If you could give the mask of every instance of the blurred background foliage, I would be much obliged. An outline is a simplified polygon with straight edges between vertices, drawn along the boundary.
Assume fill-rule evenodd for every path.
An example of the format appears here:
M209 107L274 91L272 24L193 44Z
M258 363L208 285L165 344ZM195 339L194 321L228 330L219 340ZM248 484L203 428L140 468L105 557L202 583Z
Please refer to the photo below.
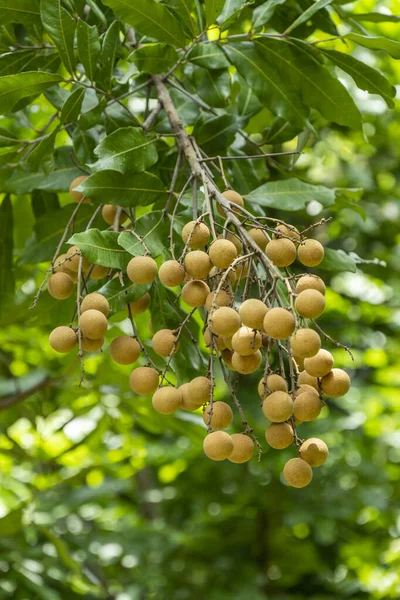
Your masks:
M381 98L359 91L345 74L340 75L363 114L363 129L359 131L321 122L317 134L311 134L294 169L294 174L311 182L337 188L364 188L363 199L343 197L327 209L312 201L306 209L288 214L271 209L267 214L288 220L298 227L333 215L320 234L320 240L364 260L355 273L320 273L330 287L321 327L354 350L354 364L343 350L333 349L336 365L348 369L354 383L346 398L330 402L316 422L301 426L305 436L321 436L331 449L328 462L314 473L313 484L300 491L284 486L279 475L292 450L279 452L266 448L262 459L242 466L208 461L202 451L204 428L200 412L161 416L152 411L148 398L134 397L127 384L130 368L112 364L107 351L86 357L86 382L79 388L79 367L76 356L59 356L48 345L49 328L59 323L59 305L44 294L35 310L27 310L48 264L34 265L20 259L32 235L35 218L30 195L12 196L14 255L15 301L2 312L0 341L0 598L21 600L102 599L130 600L143 599L271 600L398 599L400 595L400 358L398 333L400 326L400 188L399 173L400 101L390 111ZM40 130L52 114L52 105L41 95L19 121L2 118L2 127L11 127L16 137L31 139L33 129ZM399 82L400 64L385 54L337 41L331 45L381 69L393 83ZM261 441L266 424L260 415L255 376L239 384L239 395ZM378 2L361 0L343 8L354 13L387 12L400 15L400 1ZM363 22L369 33L399 39L400 23L394 22ZM112 317L108 340L130 326L122 312ZM265 129L269 117L259 112L245 128L255 136ZM3 249L10 239L11 226L4 218L6 198L0 208ZM139 332L148 340L150 312L137 318ZM218 381L217 398L228 396L222 381ZM277 178L282 166L269 164L271 177ZM283 151L296 148L297 139L282 144ZM70 202L67 193L58 194L62 205ZM58 146L71 142L65 132ZM253 171L243 174L248 181Z

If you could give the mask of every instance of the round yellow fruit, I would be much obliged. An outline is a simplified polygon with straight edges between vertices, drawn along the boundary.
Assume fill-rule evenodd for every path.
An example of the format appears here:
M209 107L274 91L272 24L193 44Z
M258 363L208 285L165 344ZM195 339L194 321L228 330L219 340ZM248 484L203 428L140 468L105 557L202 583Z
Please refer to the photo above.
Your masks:
M294 354L299 356L302 358L309 358L316 355L321 347L321 341L319 336L317 332L311 329L307 328L303 328L297 330L293 335L290 341L292 350Z
M210 231L206 224L194 221L191 221L185 225L182 231L182 238L185 244L188 244L189 248L195 249L204 248L207 244L209 240L210 236Z
M214 303L216 307L226 306L230 306L232 302L232 296L224 290L220 290L216 295L216 291L212 291L207 297L205 304L205 307L208 312L210 312L213 304Z
M156 370L151 367L138 367L132 371L129 382L131 388L136 394L141 395L145 395L153 393L157 389L159 382L159 375Z
M74 202L79 203L84 198L84 194L75 190L83 181L87 179L88 176L79 176L72 181L70 185L69 192L71 197ZM90 199L86 197L83 203L90 203Z
M191 277L195 279L205 279L208 275L211 269L211 262L209 257L207 253L203 251L199 250L193 250L186 255L184 259L184 264L187 274Z
M136 362L139 357L141 350L141 348L138 341L128 336L119 336L112 341L109 349L111 358L117 363L123 365L127 365Z
M258 228L253 228L248 231L249 235L258 246L260 249L264 251L268 242L268 239L265 232L262 229Z
M149 307L151 302L151 297L149 293L147 292L136 300L129 302L129 304L130 310L132 315L136 315L141 314L146 311Z
M263 329L264 317L268 311L268 307L261 300L255 299L248 299L243 302L239 308L239 314L243 324L244 325L253 329Z
M322 408L322 404L320 399L318 395L314 392L309 391L305 391L300 394L295 398L293 411L296 418L303 422L307 422L315 420L319 415Z
M147 256L136 256L129 261L127 268L127 273L128 277L133 283L140 284L144 284L149 283L154 280L158 272L158 268L156 262L151 257Z
M208 377L202 376L198 376L189 382L190 387L189 390L191 397L191 401L197 403L201 405L209 401L210 397L212 381Z
M223 197L231 203L235 205L235 204L243 208L244 206L244 201L241 195L237 192L233 190L227 190L222 193ZM222 217L226 217L226 210L217 202L217 211ZM238 212L238 209L235 210L231 205L232 212Z
M241 324L241 320L239 315L234 308L227 307L220 307L209 315L209 325L212 332L217 335L224 336L229 336L234 334L239 328Z
M190 390L190 382L182 384L179 388L181 395L182 402L181 404L181 408L188 411L194 411L201 407L205 403L202 401L195 401L192 396Z
M316 390L318 390L318 382L317 377L313 376L311 376L306 370L302 370L299 374L297 381L298 386L305 385L303 384L308 385L312 387ZM311 358L309 359L304 359L304 363L307 360L312 360ZM317 353L316 357L319 354Z
M313 289L319 291L324 296L326 292L326 286L321 278L314 275L309 274L303 276L298 279L295 290L295 293L298 294L308 289Z
M213 242L209 249L208 253L211 261L213 265L220 269L224 269L228 268L233 261L237 258L237 250L235 245L230 241L226 239L220 239Z
M306 487L311 481L313 476L311 467L307 462L300 458L292 458L285 464L283 472L285 480L291 487L300 488Z
M254 443L252 439L247 435L242 433L236 433L231 435L231 439L233 442L233 450L228 457L229 461L237 464L241 464L249 461L253 457L254 453Z
M299 245L298 250L298 258L300 262L304 265L309 267L313 267L319 265L322 261L324 257L324 249L321 243L316 240L311 239L307 239Z
M186 274L185 269L182 264L175 260L168 260L161 265L159 271L159 278L161 282L164 285L168 287L174 287L180 285L184 280Z
M70 276L63 272L58 272L50 276L48 283L48 291L50 295L54 298L58 300L67 299L72 295L74 288L74 284Z
M234 446L233 442L230 435L223 431L216 431L208 434L205 438L203 444L203 450L207 457L213 460L217 461L221 461L229 457L233 450Z
M82 349L83 351L88 352L95 352L99 350L104 344L104 337L103 337L96 339L91 339L87 338L83 335L81 341Z
M304 362L305 369L308 374L314 378L323 377L329 373L333 369L334 359L330 352L322 348L316 355L310 358L306 358Z
M90 339L98 339L104 337L107 330L108 324L107 319L103 313L98 310L93 309L89 309L82 314L79 319L79 326L83 336Z
M284 449L288 447L293 443L294 433L292 427L289 423L284 422L282 423L271 423L268 427L265 432L265 437L267 442L272 448L277 449Z
M249 374L254 372L260 367L262 360L262 355L258 349L254 354L244 356L234 352L232 356L232 365L236 371L242 374Z
M295 261L296 257L296 247L292 241L286 238L281 238L272 240L268 243L265 250L266 254L271 261L278 267L287 267Z
M78 273L79 269L79 265L81 256L81 250L76 246L71 246L67 252L66 255L67 260L66 264L66 268L70 271ZM82 257L82 270L84 273L90 270L91 265L88 260Z
M319 397L319 393L318 389L317 389L311 385L307 384L302 384L296 389L295 393L295 397L297 397L301 394L305 392L313 393Z
M221 352L221 355L225 364L229 370L233 371L235 370L232 363L233 351L227 348Z
M293 332L296 324L294 314L283 308L271 308L265 315L263 325L264 330L267 335L275 339L284 339L289 337Z
M49 338L49 342L52 349L59 353L67 353L71 351L76 347L77 341L77 337L76 333L72 328L65 326L59 326L53 330L50 334Z
M167 357L171 355L176 353L179 348L179 344L177 341L176 334L172 330L168 329L161 329L155 333L152 339L152 347L154 351L158 356Z
M243 250L243 245L238 236L230 232L226 232L226 233L225 237L224 234L219 234L216 239L226 239L232 242L235 246L237 250L238 254Z
M231 407L226 403L222 401L214 401L212 405L212 411L211 422L210 424L211 405L208 405L203 412L203 420L206 426L214 430L223 430L227 428L231 424L233 419L233 415Z
M253 354L258 351L261 346L262 339L261 335L258 331L242 326L235 333L232 337L232 349L237 353L243 356L247 356Z
M322 439L316 438L309 438L303 442L300 448L300 454L301 458L307 462L311 467L318 467L323 465L326 461L328 457L329 453L328 447Z
M98 310L103 313L107 318L110 311L110 306L107 299L103 295L96 292L92 292L94 293L87 294L82 301L80 309L82 314L83 313L88 310L93 309Z
M351 384L350 378L348 374L342 369L334 368L326 375L322 378L321 383L321 387L323 392L329 396L335 398L343 396L349 391Z
M185 303L192 307L200 307L204 305L209 294L210 290L208 286L204 281L198 280L192 280L185 284L182 290L182 297Z
M326 303L323 295L318 291L313 289L305 290L298 295L295 302L295 307L300 316L313 319L318 317L324 312Z
M104 220L108 225L112 226L116 217L117 211L119 207L115 205L111 204L104 204L102 210L102 216ZM118 222L121 224L127 220L127 214L122 210L120 214Z
M291 240L300 241L300 235L298 231L294 226L282 223L275 227L275 237L278 238L287 237L285 238L290 238Z
M266 380L263 376L258 385L258 391L259 395L263 400L268 395L273 392L278 391L282 391L287 393L288 389L287 383L284 378L277 374L267 375Z
M281 391L277 391L268 395L263 402L262 409L264 416L272 422L281 423L288 420L293 413L293 401L288 393Z
M89 274L90 279L95 280L100 280L107 276L111 268L100 265L94 265L90 272L90 276Z
M166 386L160 388L156 390L152 398L152 404L154 409L159 413L164 415L171 414L180 408L182 400L180 390L171 386Z

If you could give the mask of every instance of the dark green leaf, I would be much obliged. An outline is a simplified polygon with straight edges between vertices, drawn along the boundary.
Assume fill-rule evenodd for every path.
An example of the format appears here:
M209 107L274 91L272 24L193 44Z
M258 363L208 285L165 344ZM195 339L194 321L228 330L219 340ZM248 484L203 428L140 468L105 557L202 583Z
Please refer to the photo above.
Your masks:
M224 53L217 43L199 43L192 48L187 57L187 60L201 67L208 69L219 69L228 68L230 64Z
M125 308L126 304L136 300L145 294L151 288L151 284L140 285L130 282L123 286L122 287L119 278L114 278L98 290L99 293L106 297L110 305L111 311L113 313L119 312Z
M0 292L0 317L9 305L10 300L13 298L14 290L13 252L13 208L11 202L10 196L6 194L0 206Z
M289 211L295 211L303 209L310 201L315 200L321 203L324 207L331 206L335 201L335 190L321 186L317 186L306 183L296 178L289 178L289 179L270 182L264 184L250 193L245 197L248 202L277 209Z
M158 43L147 44L136 50L127 58L135 64L140 72L156 74L167 72L178 60L178 55L175 48L166 44Z
M85 70L86 75L91 82L94 81L97 68L97 61L99 58L101 50L101 46L98 31L96 25L90 26L86 22L79 19L77 29L77 44L79 60L80 60Z
M196 21L193 14L195 10L194 0L166 0L165 4L170 8L174 10L176 14L180 19L187 27L191 37L195 37L196 32L197 30L196 25Z
M207 103L216 108L221 108L226 106L231 92L231 77L227 70L211 71L205 70L196 88L198 95Z
M400 42L387 38L380 36L369 36L363 35L356 33L349 33L344 36L344 38L349 39L354 42L360 45L373 50L382 50L387 52L391 56L396 59L400 59Z
M9 23L21 23L30 25L34 23L39 24L40 22L40 7L39 0L0 0L0 21L3 26Z
M76 122L81 112L82 104L85 94L85 88L79 86L66 100L61 109L60 122L65 123Z
M145 170L157 162L158 156L155 144L154 138L144 133L141 129L133 127L129 127L119 129L103 139L101 143L97 146L94 152L99 159L90 167L96 172L108 169L125 173L132 171L140 172Z
M1 148L15 145L19 145L21 142L13 133L1 127L0 128L0 146Z
M288 0L268 0L253 10L253 29L259 28L266 24L270 19L272 17L276 7L277 6L285 3Z
M297 136L302 130L301 126L294 125L287 121L278 117L272 122L272 125L268 129L265 139L266 143L277 144L287 141L291 140Z
M8 75L0 77L0 114L6 114L20 99L39 94L49 87L54 85L62 80L62 77L50 73L37 71L39 72L25 72L20 74Z
M98 136L95 131L80 131L79 129L75 129L73 133L72 137L74 152L77 158L79 164L85 164L95 161L94 150L98 142Z
M102 231L98 229L91 229L84 232L75 234L68 240L68 244L78 246L84 256L93 264L98 264L103 266L112 268L125 269L131 257L118 243L119 232L110 231Z
M235 16L237 17L240 13L241 10L245 5L250 4L245 0L225 0L222 11L221 12L217 19L218 23L224 24L230 19Z
M153 257L158 257L163 253L168 245L168 238L170 226L170 219L164 219L162 211L152 211L142 216L137 220L135 228L135 234L129 231L121 233L118 242L124 248L133 256L144 255L148 249L151 253ZM137 239L139 235L141 239Z
M0 519L0 527L3 535L8 537L9 536L13 536L19 532L22 528L23 524L22 525L23 509L19 508L10 512L5 516Z
M38 168L41 163L51 154L53 153L55 140L57 134L59 130L59 126L49 134L42 139L27 156L26 161L32 168Z
M57 194L45 192L40 190L35 190L32 194L32 209L36 220L37 219L47 212L52 211L58 210L60 206Z
M343 250L336 250L328 248L325 248L325 254L324 258L322 262L318 267L318 268L331 271L345 271L356 272L356 263L354 259Z
M206 24L209 25L216 23L217 18L222 10L225 2L225 0L204 0L205 7L206 19Z
M107 30L102 43L101 57L102 67L102 79L104 82L104 86L106 90L111 89L111 84L114 72L114 68L120 42L119 36L120 28L118 21L114 21Z
M350 18L354 21L367 22L400 22L400 16L393 15L382 13L375 12L367 13L345 13L342 10L342 16L346 18Z
M74 41L76 27L76 23L74 19L61 4L61 0L41 0L40 10L41 14L41 19L44 27L58 49L63 63L68 72L73 76L75 68Z
M320 10L334 1L332 0L318 0L314 3L308 8L285 30L285 34L289 33L302 24L307 22L315 14Z
M227 113L220 116L212 117L204 121L199 121L194 128L193 133L199 145L203 148L205 152L213 153L213 155L217 154L226 150L227 146L232 142L236 134L238 127L237 123L233 115Z
M45 49L40 51L34 50L16 50L12 52L8 52L0 56L0 76L15 74L24 71L35 71L35 70L56 72L59 66L60 60L58 52L51 49Z

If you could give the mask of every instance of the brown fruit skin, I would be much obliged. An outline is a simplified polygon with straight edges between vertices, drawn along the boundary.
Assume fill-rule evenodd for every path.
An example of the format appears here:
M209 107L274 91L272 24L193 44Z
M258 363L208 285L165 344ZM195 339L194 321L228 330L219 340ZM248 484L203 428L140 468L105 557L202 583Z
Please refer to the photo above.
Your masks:
M307 462L311 467L318 467L323 465L326 461L328 457L329 453L328 447L322 439L316 438L309 438L303 442L300 448L300 454L301 458Z
M232 453L228 457L228 461L238 464L242 464L249 461L253 457L254 453L254 443L252 439L247 435L242 433L231 434L231 438L233 442L233 449Z
M304 370L300 372L297 380L297 384L300 386L305 384L308 385L312 386L315 390L318 390L318 381L316 377L315 376L311 376L306 370ZM304 359L304 361L309 360L313 360L311 359Z
M306 487L311 481L313 475L312 470L309 464L305 461L300 458L292 458L285 464L283 472L285 480L291 487L300 488Z
M90 339L83 336L82 337L82 342L81 340L82 349L83 351L88 352L93 352L97 351L103 346L104 342L104 337L102 337L98 339Z
M64 272L70 275L71 271L67 268L68 263L66 262L67 254L65 253L59 255L54 262L53 268L54 272Z
M237 192L233 190L227 190L222 193L223 197L230 202L239 206L243 208L244 206L244 201L241 195ZM224 208L217 202L217 211L222 217L226 217L226 212ZM231 206L231 208L232 212L241 212Z
M206 300L205 305L206 311L210 312L213 302L217 307L226 306L230 306L232 302L232 296L225 291L221 289L216 296L216 291L211 291Z
M127 268L127 273L128 277L133 283L140 284L144 284L149 283L155 279L158 273L158 268L156 262L151 257L147 256L136 256L129 261Z
M268 239L265 233L262 229L258 228L253 228L248 231L249 236L253 239L260 249L264 251L268 242Z
M104 221L109 225L113 225L116 216L117 210L119 207L115 205L111 204L105 204L102 209L102 216ZM121 224L127 220L127 215L123 210L119 217L119 224Z
M307 318L317 318L324 312L326 303L324 297L321 293L316 290L312 289L302 291L297 297L295 301L295 307L300 316Z
M250 268L250 262L248 259L242 261L235 267L234 272L235 277L234 282L236 281L240 281L243 279L247 278Z
M61 300L69 298L72 294L74 289L74 285L71 278L67 273L59 272L52 275L51 276L48 281L48 291L51 296L57 300Z
M304 370L304 358L299 356L294 353L292 355L292 361L294 366L297 365L297 369L300 371Z
M268 307L260 300L256 299L248 299L243 302L239 308L239 314L244 325L253 329L262 329L265 315L268 311Z
M182 231L182 238L185 244L188 244L190 248L195 249L204 248L207 244L209 240L210 236L210 231L206 224L197 222L196 221L192 221L187 223L184 227ZM190 235L190 241L188 242Z
M243 248L243 245L238 236L230 232L227 232L225 237L224 238L224 234L219 234L217 237L218 241L220 239L226 239L232 242L235 246L238 253L242 252Z
M211 429L216 430L223 430L227 428L232 423L233 417L233 413L231 407L227 403L220 401L213 402L212 411L211 423L209 426L211 408L209 404L203 412L203 421L207 427L211 426Z
M319 265L322 261L324 257L324 248L321 243L316 240L308 239L299 245L298 250L298 258L300 262L304 265L309 267L313 267Z
M271 423L268 427L265 432L265 437L267 442L272 448L280 450L289 447L293 442L293 437L294 435L292 427L289 423L284 422L282 423Z
M230 349L226 349L221 352L221 353L223 360L226 366L229 370L233 371L235 370L233 366L232 361L233 351L229 350Z
M319 398L319 392L316 388L311 385L307 384L302 384L296 389L295 393L295 397L297 397L301 394L305 392L311 393L318 396Z
M107 276L111 268L100 265L94 265L94 266L90 272L89 278L93 280L98 280L102 279Z
M199 250L195 250L190 252L185 256L184 260L184 264L187 274L191 277L195 279L205 279L208 275L211 269L212 265L208 254L203 251Z
M146 311L149 307L151 302L151 297L149 293L147 292L136 300L130 302L129 305L132 315L136 315L141 314Z
M65 257L69 260L65 264L67 269L73 272L78 273L79 269L79 265L81 256L81 250L76 246L71 246L67 252ZM89 271L91 265L88 260L84 257L82 257L82 271L85 272Z
M81 314L90 309L98 310L103 313L107 318L110 311L110 306L106 298L102 295L96 292L86 295L82 301L80 309L81 310Z
M309 358L315 355L320 350L321 346L321 341L318 333L311 329L307 328L298 329L291 338L290 342L293 353L303 358Z
M111 358L117 363L123 365L127 365L136 362L139 357L141 350L139 343L134 339L128 336L119 336L112 341L109 349Z
M349 390L351 385L351 381L349 376L343 369L334 368L326 375L321 379L321 387L323 392L329 396L333 398L341 397L345 395Z
M209 327L214 334L224 336L229 336L234 334L239 328L241 324L240 316L233 308L227 307L219 307L214 312L210 313L208 321L209 321Z
M260 367L262 360L262 354L258 349L256 352L250 355L244 356L234 352L232 356L232 365L236 371L242 374L249 374L254 372Z
M175 354L179 348L179 344L176 340L176 336L171 329L161 329L155 333L152 339L152 346L154 351L158 356L167 357L171 354Z
M233 442L230 435L223 431L217 431L208 434L205 438L203 444L203 450L207 457L213 460L217 461L221 461L227 458L232 453L234 446Z
M322 404L319 396L315 393L310 391L306 391L297 396L294 402L294 407L293 411L296 418L303 422L309 422L314 420L318 417L320 413L322 408Z
M165 415L171 414L175 412L181 407L182 400L180 390L171 386L165 386L156 390L152 398L152 404L154 409L159 413Z
M258 351L261 346L262 338L259 332L254 330L247 327L241 326L238 330L232 337L232 347L234 351L243 356L247 356L253 354Z
M264 330L267 335L275 339L286 339L293 333L296 323L294 315L284 308L271 308L266 314L264 318L263 325Z
M313 275L309 274L303 276L298 279L295 290L295 293L298 294L308 289L314 289L318 291L325 296L326 291L326 287L322 279Z
M285 224L279 224L275 229L275 238L282 238L282 236L284 236L290 238L291 240L300 241L301 237L297 229L293 226Z
M174 260L168 260L161 265L158 273L161 283L167 287L175 287L181 284L184 280L186 274L185 269L178 261Z
M191 395L190 390L190 382L182 384L179 388L181 395L182 402L181 405L181 409L189 411L194 411L198 409L203 405L202 401L198 402L194 401Z
M49 342L52 349L59 353L67 353L71 351L76 347L77 343L77 336L75 332L72 328L65 326L59 326L53 330L50 334L49 338Z
M227 348L225 341L225 338L218 336L213 335L213 341L216 347L221 351ZM205 329L203 336L206 347L210 347L211 343L211 333L209 329Z
M75 188L79 186L83 181L87 179L88 176L79 176L72 181L70 185L69 192L71 197L74 202L79 203L82 199L84 196L81 192L75 191ZM83 201L84 204L92 202L89 198L85 198L84 203Z
M293 413L293 401L287 392L277 391L268 395L264 401L262 407L262 411L265 417L271 421L277 423L281 423L288 420Z
M208 295L210 292L209 286L203 281L199 280L192 280L185 284L182 290L182 297L185 303L192 307L199 307L204 306Z
M258 387L258 392L261 399L265 399L267 395L273 392L278 391L282 391L287 393L288 389L287 383L284 378L277 374L274 374L267 376L266 381L264 377L259 381Z
M102 312L94 309L90 309L81 314L79 321L79 325L82 335L90 339L98 339L104 337L107 330L108 324L107 319Z
M156 370L150 367L138 367L132 371L129 382L131 388L136 394L141 395L147 395L153 393L157 389L159 382L159 376Z
M268 258L272 261L275 266L280 267L284 267L288 266L294 262L296 258L296 248L293 242L286 238L282 238L271 240L267 245L265 251Z
M309 376L313 378L323 377L329 373L333 369L334 360L332 354L325 349L321 349L315 356L310 358L306 358L304 362L305 369Z
M192 402L203 404L209 401L210 397L211 385L211 380L204 376L200 376L195 378L189 382L190 388L189 390Z
M208 251L210 259L213 265L220 269L224 269L228 268L233 261L237 258L237 250L235 245L230 241L226 239L220 239L213 242Z

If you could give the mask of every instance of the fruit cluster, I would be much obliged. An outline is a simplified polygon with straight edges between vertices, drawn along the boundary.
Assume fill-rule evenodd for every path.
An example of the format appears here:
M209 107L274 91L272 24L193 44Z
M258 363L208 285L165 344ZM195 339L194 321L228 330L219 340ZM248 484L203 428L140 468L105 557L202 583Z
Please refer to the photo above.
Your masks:
M204 452L211 459L242 463L251 459L258 441L244 415L229 376L229 370L244 376L257 371L265 360L262 377L258 385L262 413L270 422L264 435L271 448L284 449L294 443L299 455L286 463L283 474L288 484L295 487L305 487L312 480L312 468L322 465L328 457L328 448L322 440L315 438L301 440L297 434L297 426L318 418L323 405L323 394L336 398L349 391L350 379L346 372L333 367L333 355L321 346L320 327L314 322L325 310L325 285L320 277L308 273L291 276L287 268L297 259L302 266L315 267L324 259L324 248L318 241L304 236L293 226L270 218L265 225L245 211L243 198L232 189L222 193L229 207L217 203L217 213L226 220L219 235L215 235L215 222L209 227L204 216L186 223L181 234L184 247L181 257L165 261L160 265L148 254L133 257L127 267L127 278L136 285L149 284L158 277L163 286L175 288L181 286L179 298L191 309L185 321L198 309L204 321L204 342L209 351L209 368L207 373L177 387L170 384L166 378L172 357L178 352L183 323L175 329L162 329L154 332L151 342L154 353L167 361L164 371L157 368L137 335L116 337L109 346L111 359L122 365L134 364L142 354L147 364L135 367L130 376L130 388L138 395L152 395L153 409L162 414L170 414L179 409L194 411L203 407L203 419L208 431L204 441ZM77 327L58 326L50 335L50 344L57 352L71 352L78 344L80 353L98 350L103 346L110 306L104 296L96 292L77 297ZM53 262L53 273L48 280L48 291L54 298L65 299L73 293L74 282L81 278L101 279L110 272L108 268L88 263L77 247L73 246ZM214 358L218 362L244 426L244 431L230 435L225 431L233 421L232 407L224 401L214 401ZM114 227L124 222L128 216L114 205L103 205L102 212L105 222ZM151 296L147 293L127 306L131 318L149 308ZM83 203L86 199L74 189L79 182L71 183L71 194L74 200ZM244 213L246 217L239 227L233 224L229 216ZM274 360L280 365L273 370ZM241 302L237 297L241 289Z

